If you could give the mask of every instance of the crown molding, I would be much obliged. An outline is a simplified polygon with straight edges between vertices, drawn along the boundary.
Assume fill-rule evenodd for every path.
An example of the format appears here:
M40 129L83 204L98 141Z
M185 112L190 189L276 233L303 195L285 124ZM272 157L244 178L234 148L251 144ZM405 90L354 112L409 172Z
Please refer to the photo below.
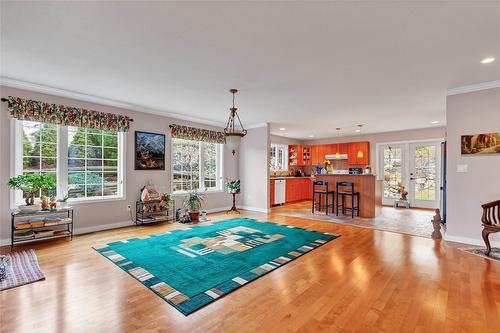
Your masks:
M245 129L252 129L256 128L267 127L268 125L268 123L254 123L256 124L251 124L245 127Z
M41 93L93 103L126 109L143 113L153 114L165 117L172 118L199 123L202 124L224 128L226 124L224 123L177 113L150 108L136 104L123 102L112 99L102 97L53 87L24 81L2 76L0 76L0 85L20 89Z
M449 96L467 93L472 92L500 87L500 80L496 80L496 81L485 82L471 85L453 88L447 90L447 96Z

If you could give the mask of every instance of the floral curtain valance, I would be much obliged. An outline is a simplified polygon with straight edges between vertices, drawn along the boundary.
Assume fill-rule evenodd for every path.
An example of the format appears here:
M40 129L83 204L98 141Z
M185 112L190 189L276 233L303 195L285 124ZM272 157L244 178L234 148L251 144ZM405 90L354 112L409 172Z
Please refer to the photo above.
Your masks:
M57 124L61 125L81 127L98 129L112 131L125 132L129 130L131 118L125 116L83 109L83 108L70 107L62 105L52 104L39 101L9 96L8 100L10 116L16 119Z
M225 136L223 132L221 132L210 130L191 127L181 125L177 125L173 124L174 125L170 125L171 129L171 134L173 138L177 138L189 140L208 142L214 143L225 144Z

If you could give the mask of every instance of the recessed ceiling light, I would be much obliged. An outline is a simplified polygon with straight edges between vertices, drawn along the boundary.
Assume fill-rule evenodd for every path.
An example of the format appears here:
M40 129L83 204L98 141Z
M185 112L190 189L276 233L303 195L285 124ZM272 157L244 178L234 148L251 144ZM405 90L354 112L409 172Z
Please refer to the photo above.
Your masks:
M431 124L437 124L439 122L437 121L432 121Z
M278 129L281 131L285 131L287 129L283 127L282 127Z
M491 63L495 61L495 58L491 57L489 57L484 59L480 62L483 64L486 64Z
M314 136L312 133L310 136L309 134L309 138L313 138Z
M356 129L355 132L359 132L358 133L362 131L360 129Z

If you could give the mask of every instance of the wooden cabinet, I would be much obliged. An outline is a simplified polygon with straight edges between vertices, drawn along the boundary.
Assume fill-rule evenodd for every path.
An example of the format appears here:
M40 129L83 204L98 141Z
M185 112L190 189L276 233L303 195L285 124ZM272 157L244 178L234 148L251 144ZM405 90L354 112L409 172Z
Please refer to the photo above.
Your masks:
M318 165L319 155L319 145L313 145L315 146L311 146L311 165Z
M288 148L288 164L291 166L301 166L302 164L302 146L300 145L289 145Z
M310 178L286 178L286 188L285 199L286 203L306 200L310 200L312 196L312 182Z
M270 206L272 207L274 205L275 193L275 182L274 180L270 180Z
M348 144L348 165L359 165L363 166L369 164L369 153L370 155L369 146L369 142L352 142Z
M311 146L303 146L302 149L302 158L303 166L310 166L311 164Z
M348 150L349 144L347 143L342 143L338 144L338 150L339 154L348 154Z

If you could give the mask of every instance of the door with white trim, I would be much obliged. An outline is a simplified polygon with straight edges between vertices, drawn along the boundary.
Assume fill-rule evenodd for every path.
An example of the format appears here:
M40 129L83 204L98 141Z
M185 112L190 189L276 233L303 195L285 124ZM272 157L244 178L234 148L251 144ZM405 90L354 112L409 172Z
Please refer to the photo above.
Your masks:
M400 197L398 190L400 185L403 185L407 182L406 177L407 174L405 168L406 165L405 160L405 146L401 144L388 144L379 146L379 158L382 163L381 167L383 171L382 205L393 205L394 201Z
M408 190L409 194L410 204L415 207L430 208L439 208L439 202L440 198L439 194L440 182L441 145L440 142L418 142L409 144L409 186Z

